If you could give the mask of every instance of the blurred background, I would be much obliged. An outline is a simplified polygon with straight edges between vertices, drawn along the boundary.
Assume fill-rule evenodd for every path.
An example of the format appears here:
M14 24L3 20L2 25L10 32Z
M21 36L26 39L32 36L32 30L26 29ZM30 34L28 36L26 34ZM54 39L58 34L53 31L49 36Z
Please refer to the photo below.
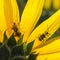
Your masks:
M60 9L60 0L45 0L43 11L43 12L40 19L39 20L36 26L36 27L41 23L48 18L55 12L59 9ZM21 16L22 14L22 13L26 4L28 0L17 0L18 6L19 6L20 14ZM55 37L55 36L59 36L60 34L60 28L54 33L56 34L52 35L53 36L48 39Z

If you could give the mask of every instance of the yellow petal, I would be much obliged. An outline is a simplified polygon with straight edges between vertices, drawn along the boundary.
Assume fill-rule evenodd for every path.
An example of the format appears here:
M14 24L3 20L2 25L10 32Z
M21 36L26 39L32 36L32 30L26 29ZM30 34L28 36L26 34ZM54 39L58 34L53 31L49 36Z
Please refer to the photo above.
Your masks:
M7 33L8 37L12 34L13 30L12 32L13 23L18 23L19 21L19 13L17 4L16 0L4 0L4 9L6 21L7 27Z
M44 7L44 9L50 9L51 8L52 0L45 0Z
M0 0L0 30L4 32L6 29L6 25L4 13L4 0Z
M38 55L36 60L60 60L60 52L56 53L55 53L43 55Z
M55 9L59 9L60 7L60 0L53 0L53 8Z
M0 43L3 43L3 34L1 30L0 33Z
M46 54L48 54L58 52L60 52L60 37L56 37L58 38L51 39L49 43L48 43L44 46L40 48L36 49L35 48L36 53L43 54L41 55Z
M7 27L6 28L6 23L4 13L4 0L0 0L0 42L3 42L3 39L2 38L3 34L5 31Z
M18 5L16 0L11 0L11 2L13 13L13 23L16 23L18 30L20 30L20 25L19 27L20 21L20 17ZM16 41L18 41L19 37L15 36L17 37L15 37Z
M28 0L24 10L21 18L20 29L23 34L24 32L24 36L23 41L25 42L28 38L31 32L35 26L38 20L42 13L43 8L44 0Z
M10 35L12 31L11 30L13 22L13 12L11 2L11 0L4 0L4 10L6 21L8 31L7 34Z
M17 1L15 0L11 0L11 3L13 11L13 22L17 23L15 24L20 23L20 19L19 10L17 3Z
M11 2L11 0L4 0L4 11L7 24L9 27L12 23L13 19L13 12Z
M51 35L55 33L55 32L59 27L60 21L59 17L60 19L60 8L58 11L49 18L39 25L32 33L27 41L27 43L31 42L31 41L35 40L34 46L32 47L36 47L40 45L48 39ZM43 37L43 40L42 38L40 42L39 38L39 36L40 38L42 34L43 35L43 33L45 37ZM47 34L46 35L46 33L47 33Z

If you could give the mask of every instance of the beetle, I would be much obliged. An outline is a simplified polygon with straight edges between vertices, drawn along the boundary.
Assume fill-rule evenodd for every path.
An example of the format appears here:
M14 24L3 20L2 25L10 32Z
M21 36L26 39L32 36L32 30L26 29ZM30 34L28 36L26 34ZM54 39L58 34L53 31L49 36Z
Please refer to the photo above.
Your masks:
M15 33L15 37L16 36L20 37L21 33L19 32L17 27L15 23L14 22L12 29L13 29Z
M45 39L43 38L47 38L45 37L50 33L46 32L44 33L37 38L41 41Z

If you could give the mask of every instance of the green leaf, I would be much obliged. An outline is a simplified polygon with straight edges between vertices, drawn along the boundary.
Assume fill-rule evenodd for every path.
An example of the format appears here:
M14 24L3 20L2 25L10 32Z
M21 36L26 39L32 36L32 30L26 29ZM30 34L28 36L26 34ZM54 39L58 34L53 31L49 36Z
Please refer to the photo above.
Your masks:
M23 44L19 46L15 46L12 50L12 56L19 56L19 55L23 56L24 55Z
M24 53L26 56L27 47L26 43L25 45L24 43L23 46Z
M17 45L21 45L23 41L23 34L19 39L17 43Z
M36 60L36 58L38 54L30 54L29 58L27 59L30 60Z
M6 43L8 39L6 34L6 30L4 33L4 37L3 42Z
M7 45L12 48L12 47L16 45L16 41L14 37L14 34L12 34L12 35L8 40Z
M30 42L27 46L27 48L26 55L29 55L32 49L34 42L33 40L32 42Z

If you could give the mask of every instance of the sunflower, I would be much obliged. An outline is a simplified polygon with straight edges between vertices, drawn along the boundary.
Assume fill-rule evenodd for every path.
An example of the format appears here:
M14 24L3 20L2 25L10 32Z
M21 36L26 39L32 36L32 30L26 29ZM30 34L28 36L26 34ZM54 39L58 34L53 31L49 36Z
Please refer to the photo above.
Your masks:
M28 0L25 7L23 12L21 18L20 17L18 6L16 0L0 0L0 42L3 43L3 37L5 30L6 32L6 34L8 38L9 39L14 32L14 36L16 40L17 43L20 37L22 37L23 34L23 42L26 46L27 45L33 41L34 41L33 48L32 46L31 53L36 52L34 53L39 55L37 56L36 60L41 60L39 59L44 60L53 60L60 59L60 47L59 49L60 43L60 37L53 38L52 40L48 40L49 36L50 37L59 29L60 25L60 9L57 11L51 16L43 22L37 27L35 29L35 26L37 23L42 13L44 4L44 0ZM29 56L30 55L26 56L29 57Z
M51 7L56 10L60 8L60 0L45 0L44 7L44 9L51 9Z

